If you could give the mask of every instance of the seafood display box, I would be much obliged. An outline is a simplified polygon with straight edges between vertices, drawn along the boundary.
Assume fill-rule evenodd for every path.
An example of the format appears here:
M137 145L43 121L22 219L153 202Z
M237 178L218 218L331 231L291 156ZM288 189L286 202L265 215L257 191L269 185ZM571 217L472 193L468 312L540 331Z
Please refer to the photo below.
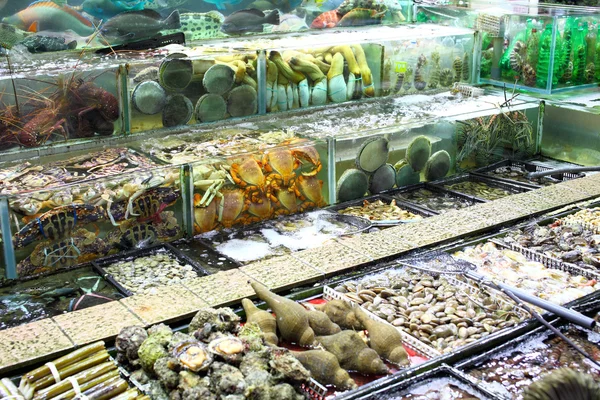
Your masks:
M476 383L468 376L456 369L445 364L431 370L420 373L407 379L406 376L400 375L382 379L358 389L357 391L337 397L341 400L348 400L352 399L363 400L388 400L402 398L413 393L420 388L424 389L424 395L430 394L437 397L422 397L425 398L444 398L443 396L448 395L449 389L453 391L460 391L460 394L469 395L482 400L499 400L504 399Z
M471 174L480 175L484 175L485 177L513 184L518 184L524 186L529 186L533 188L538 188L545 184L552 184L560 182L583 177L585 173L565 172L554 174L541 178L542 181L538 180L530 180L525 177L527 173L547 171L554 169L553 167L517 160L510 160L508 159L471 171ZM495 171L500 169L504 169L508 172L514 169L515 173L521 176L517 175L517 179L513 179L504 177L496 176Z
M393 201L400 208L425 218L435 215L437 215L437 213L424 207L407 202L390 196L390 192L385 194L381 194L370 196L357 200L353 200L341 203L328 207L327 210L338 212L349 207L358 207L363 205L366 200L369 203L373 203L379 200L386 204L389 204ZM373 221L377 221L377 219L372 219ZM367 217L361 217L368 219Z
M444 190L457 194L473 196L471 197L480 202L489 202L490 200L483 197L482 194L475 189L475 192L480 195L474 195L470 193L466 193L460 189L455 189L451 187L452 185L470 182L483 184L493 190L493 189L504 191L506 196L513 194L525 192L532 190L533 188L521 185L522 184L504 182L473 174L465 174L433 182L430 184Z
M200 276L210 275L195 261L168 243L164 243L141 249L138 249L98 259L92 262L92 266L100 275L114 286L125 296L130 296L134 295L114 278L112 274L108 273L104 268L118 262L134 260L141 257L150 256L161 252L171 257L182 264L187 264L191 265L194 271Z
M402 194L407 194L421 190L425 190L430 191L437 195L443 196L447 196L458 201L463 201L472 205L483 202L482 200L472 196L458 192L450 191L427 182L423 182L416 184L385 192L384 195L397 199L399 199L404 203L417 205L421 209L426 210L434 214L439 214L439 211L428 208L427 206L405 198Z

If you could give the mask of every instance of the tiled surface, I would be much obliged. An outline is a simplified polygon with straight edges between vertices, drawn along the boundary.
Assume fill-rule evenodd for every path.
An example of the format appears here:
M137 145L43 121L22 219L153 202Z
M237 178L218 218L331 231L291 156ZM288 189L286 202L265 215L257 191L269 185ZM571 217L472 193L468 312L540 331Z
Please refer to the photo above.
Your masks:
M159 288L157 293L152 295L135 295L119 301L147 325L155 324L160 322L173 320L185 317L194 313L201 308L208 306L203 300L181 285L172 285Z
M283 256L274 258L261 262L257 262L240 268L241 271L263 284L272 290L280 290L307 282L313 281L324 277L324 273L315 269L291 256Z
M592 196L584 191L579 190L579 188L574 188L566 183L564 184L559 184L542 188L536 193L548 207L556 207L570 203L584 200Z
M559 185L563 187L566 187L584 192L592 196L600 195L600 172L586 177L572 180L565 181Z
M293 257L310 265L314 268L328 275L363 264L367 263L373 260L373 259L341 244L336 242L330 242L327 244L317 248L300 251L292 254Z
M382 231L350 237L342 237L337 239L338 242L349 248L366 255L376 260L383 258L415 248L417 246L409 242L399 235L390 237L390 231L395 228L389 228Z
M26 363L43 357L45 358L57 353L63 351L73 348L74 345L68 337L51 318L33 322L5 330L0 331L0 341L3 349L9 353L7 357L1 356L2 360L7 359L13 362ZM1 370L10 365L2 365Z
M81 310L60 315L52 318L77 346L88 344L92 342L109 338L117 335L123 327L136 325L141 326L145 325L139 319L122 304L116 300L112 302Z
M211 275L201 277L185 282L185 286L209 305L213 307L228 305L235 303L246 297L250 297L256 294L248 282L253 279L238 269L233 270L224 271Z

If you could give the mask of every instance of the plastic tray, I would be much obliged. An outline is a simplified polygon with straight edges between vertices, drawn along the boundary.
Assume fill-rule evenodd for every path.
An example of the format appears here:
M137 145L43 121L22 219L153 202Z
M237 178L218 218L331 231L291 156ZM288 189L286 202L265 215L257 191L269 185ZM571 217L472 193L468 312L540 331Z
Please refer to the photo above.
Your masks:
M362 390L358 390L339 397L345 399L379 400L394 399L402 399L408 389L433 382L438 379L447 379L451 384L453 383L467 388L480 399L485 400L504 399L476 383L474 379L452 367L442 363L441 366L406 379L401 376L393 376L388 379L383 379L378 381Z
M209 274L193 260L169 244L159 244L142 249L139 249L118 254L106 257L92 261L92 266L99 274L113 285L125 296L131 296L135 294L124 287L110 274L103 268L108 265L131 258L137 258L151 255L160 250L166 251L171 256L183 264L190 264L199 276L204 276Z
M220 271L224 271L238 268L244 264L242 264L215 250L206 239L202 239L197 236L191 239L181 239L175 242L169 243L180 252L185 255L196 263L202 268L209 272L213 269L217 269ZM201 255L205 254L209 257L222 262L222 265L214 265L210 262L203 259ZM187 252L180 248L191 245L199 247L199 255L195 254L192 249Z
M474 174L464 174L448 179L433 182L430 184L441 189L455 194L466 195L471 197L480 202L489 202L490 200L471 195L448 188L445 186L466 181L477 182L481 182L493 187L507 190L513 194L521 193L533 190L535 188L522 185L519 183L510 183Z
M402 199L395 198L388 195L377 194L357 200L352 200L329 207L328 210L338 212L348 207L362 206L364 201L368 201L370 203L380 200L388 205L393 201L395 201L397 206L414 214L420 215L425 218L436 215L438 214L433 211L409 202L405 201Z
M506 159L482 168L472 171L472 174L482 175L488 178L514 184L518 184L535 188L539 188L543 185L536 184L533 180L528 183L518 181L507 178L502 178L491 175L488 173L498 168L505 167L518 167L530 172L536 172L547 171L553 169L553 167L522 161ZM558 183L569 180L580 178L586 175L582 173L559 173L548 176L550 182Z
M400 197L403 194L423 189L427 190L451 197L453 198L470 202L474 205L482 202L482 200L473 196L458 192L454 192L438 186L437 186L425 182L405 187L398 189L394 189L385 193L386 196L389 196L401 201L406 204L415 205L421 209L426 210L434 214L440 214L440 212L429 208L419 203Z

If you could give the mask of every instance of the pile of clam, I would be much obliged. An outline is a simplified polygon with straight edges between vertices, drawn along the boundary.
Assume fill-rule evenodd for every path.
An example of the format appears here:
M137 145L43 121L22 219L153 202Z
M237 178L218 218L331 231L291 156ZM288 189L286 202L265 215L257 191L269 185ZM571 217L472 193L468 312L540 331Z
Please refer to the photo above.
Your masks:
M516 325L525 318L525 314L511 304L500 300L497 295L479 290L442 277L436 278L422 274L417 274L398 269L389 270L377 275L366 277L356 282L347 282L336 287L335 290L342 293L352 301L369 311L442 353L448 352L506 328Z
M566 225L574 225L581 224L588 228L592 229L596 231L600 231L600 208L594 208L590 209L584 209L577 212L571 215L562 218L562 223Z

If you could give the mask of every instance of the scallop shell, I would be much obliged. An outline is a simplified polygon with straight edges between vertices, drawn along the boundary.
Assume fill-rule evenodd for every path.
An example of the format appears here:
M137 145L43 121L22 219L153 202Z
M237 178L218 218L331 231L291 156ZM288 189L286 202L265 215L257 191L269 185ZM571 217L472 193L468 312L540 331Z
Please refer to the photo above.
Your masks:
M422 170L425 165L431 154L431 144L430 139L423 135L421 135L414 138L409 145L406 152L406 159L413 169L414 171L419 172Z
M393 167L396 169L396 184L398 188L419 183L420 181L420 175L418 172L414 171L412 167L408 164L406 160L402 160Z
M448 152L444 150L442 150L435 153L430 157L425 166L425 179L428 181L432 181L443 178L449 172L451 164L451 158Z
M245 347L244 342L238 338L233 336L226 336L214 340L209 343L208 349L213 355L218 356L224 359L229 362L233 362L241 360Z
M208 93L222 95L229 91L233 87L235 76L235 71L230 66L223 64L215 64L208 69L204 75L203 80L203 84Z
M180 91L188 87L193 77L193 65L191 60L187 58L187 54L179 53L172 54L162 62L159 68L159 79L162 86L169 90Z
M395 185L396 181L396 172L394 168L391 164L385 164L377 169L374 174L369 177L369 190L371 194L374 194L391 189Z
M168 97L162 113L162 122L164 127L170 127L187 124L191 120L194 108L192 102L186 97L180 94L176 94Z
M362 170L352 168L345 171L339 179L337 185L337 198L338 202L342 202L357 199L363 197L367 191L368 187L368 177Z
M386 138L381 137L377 138L372 138L365 141L359 149L355 162L357 167L368 173L372 173L386 163L389 155L389 142Z
M229 94L227 101L227 107L229 114L233 117L241 117L256 114L257 110L257 93L255 89L248 85L243 85L233 89Z
M216 121L224 119L227 112L227 104L222 96L214 94L206 94L201 96L195 106L195 117L197 121L208 122Z
M145 81L137 84L132 93L132 103L136 110L144 114L151 115L159 113L163 108L166 102L167 95L163 87L154 81Z
M172 352L173 356L177 358L182 366L194 372L204 371L208 369L213 360L212 354L208 351L207 346L198 341L186 340L175 345Z

